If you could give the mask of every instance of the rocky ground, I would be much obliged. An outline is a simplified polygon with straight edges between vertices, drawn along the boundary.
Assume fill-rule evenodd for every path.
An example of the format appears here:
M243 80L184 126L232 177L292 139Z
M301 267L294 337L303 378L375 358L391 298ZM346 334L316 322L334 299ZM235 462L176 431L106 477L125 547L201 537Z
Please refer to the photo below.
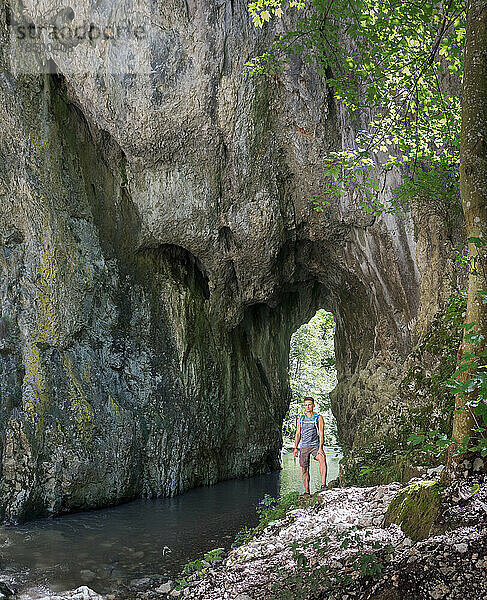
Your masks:
M86 586L80 586L79 588L61 593L55 593L44 595L40 593L36 596L36 600L104 600L102 596L97 593ZM15 594L15 587L4 584L0 586L0 598L9 598L22 600L27 597L23 594ZM32 595L28 595L29 600L32 598Z
M209 570L202 579L190 582L179 591L171 581L156 586L147 583L147 589L123 591L107 596L106 600L151 600L180 597L195 600L437 600L487 600L487 483L485 477L475 476L443 491L443 503L435 529L444 532L416 542L406 536L397 524L383 527L384 516L391 500L403 486L398 483L366 488L352 487L327 490L309 498L300 497L300 508L290 510L282 520L272 522L258 535L249 542L229 552L223 561ZM105 600L85 587L62 595L47 597L42 600Z
M447 532L416 542L408 538L397 525L381 526L391 498L403 487L398 483L368 488L348 488L328 490L316 495L316 505L290 511L283 521L270 524L261 534L250 542L230 552L223 564L209 573L204 579L178 592L173 589L171 596L187 597L192 600L337 599L418 600L422 599L465 600L487 600L487 485L477 477L469 479L446 490L438 527L448 527ZM472 486L477 483L480 489L472 495ZM143 597L154 598L154 592L146 592Z

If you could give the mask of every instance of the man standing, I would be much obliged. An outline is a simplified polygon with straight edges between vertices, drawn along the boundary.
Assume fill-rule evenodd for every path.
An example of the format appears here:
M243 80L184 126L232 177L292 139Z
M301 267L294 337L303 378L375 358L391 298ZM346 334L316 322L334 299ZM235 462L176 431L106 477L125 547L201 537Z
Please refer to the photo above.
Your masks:
M304 400L305 415L301 415L295 436L294 457L298 457L298 444L300 449L299 456L299 463L302 468L302 475L305 492L304 493L309 495L310 491L309 486L310 478L309 467L311 454L319 463L319 467L321 478L321 490L326 489L326 475L327 467L325 454L323 450L324 432L324 424L323 417L314 413L314 399L307 396Z

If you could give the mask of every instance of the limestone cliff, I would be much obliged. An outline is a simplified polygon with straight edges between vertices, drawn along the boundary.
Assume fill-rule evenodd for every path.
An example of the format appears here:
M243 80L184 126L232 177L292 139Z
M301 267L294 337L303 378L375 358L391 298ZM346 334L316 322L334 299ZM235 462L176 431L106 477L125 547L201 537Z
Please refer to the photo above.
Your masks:
M282 421L289 399L287 372L289 341L292 332L320 307L334 312L337 324L336 349L339 384L332 400L342 442L358 448L386 430L363 432L394 399L397 415L414 400L399 398L397 388L408 367L408 355L458 284L454 255L458 235L435 214L416 210L376 219L358 209L356 197L334 202L322 213L314 211L310 198L323 188L321 157L354 134L321 78L298 61L273 80L254 79L242 74L245 61L268 45L272 32L255 32L247 17L245 1L97 2L78 0L73 8L56 0L25 0L21 6L1 4L0 151L0 348L2 513L12 519L106 505L142 495L168 495L225 478L262 472L278 467ZM53 74L11 74L9 42L13 25L43 18L77 25L99 10L109 22L136 14L143 6L150 34L133 46L101 38L63 53L47 48L43 59ZM381 193L386 199L400 174L390 174ZM133 74L120 74L127 61L137 63Z

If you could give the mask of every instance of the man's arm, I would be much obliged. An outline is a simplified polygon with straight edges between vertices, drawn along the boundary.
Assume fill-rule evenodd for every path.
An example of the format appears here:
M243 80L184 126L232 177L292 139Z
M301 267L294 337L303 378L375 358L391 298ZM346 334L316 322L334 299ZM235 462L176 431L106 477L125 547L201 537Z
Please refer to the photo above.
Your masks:
M298 445L300 441L301 433L301 420L299 420L295 437L294 448L294 456L296 457L298 453Z

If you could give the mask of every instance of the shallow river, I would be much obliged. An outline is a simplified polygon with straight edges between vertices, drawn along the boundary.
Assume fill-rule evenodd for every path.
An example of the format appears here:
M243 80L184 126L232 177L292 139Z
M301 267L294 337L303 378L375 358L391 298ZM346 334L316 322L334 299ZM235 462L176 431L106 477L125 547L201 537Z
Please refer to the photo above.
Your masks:
M185 563L216 547L229 548L237 532L245 525L254 526L258 520L255 507L266 493L274 497L293 491L304 492L299 465L291 453L283 454L283 470L245 479L237 479L195 489L174 498L134 501L117 507L36 521L20 527L0 527L0 567L2 578L13 579L20 591L30 590L33 598L48 590L59 591L87 585L99 593L106 593L135 579L157 574L175 577ZM338 462L342 455L339 448L325 448L328 465L327 482L338 477ZM311 460L311 492L320 488L320 480L317 461Z

